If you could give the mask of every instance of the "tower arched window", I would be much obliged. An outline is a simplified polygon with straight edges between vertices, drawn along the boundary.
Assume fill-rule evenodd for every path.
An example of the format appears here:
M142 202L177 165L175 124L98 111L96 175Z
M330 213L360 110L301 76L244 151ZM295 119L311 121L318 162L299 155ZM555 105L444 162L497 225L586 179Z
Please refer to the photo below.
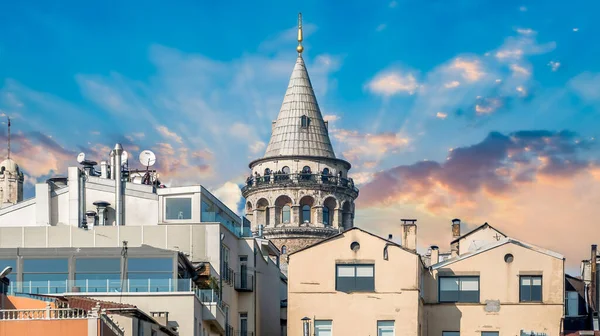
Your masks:
M309 127L310 122L310 118L305 115L301 116L301 127L305 129Z
M287 252L287 248L284 244L281 249L281 253L284 254L288 253Z
M311 209L309 205L305 205L303 206L302 207L302 221L310 223L311 221Z
M290 168L288 166L284 166L282 169L283 174L287 174L286 175L290 173Z
M326 206L324 206L323 209L323 216L322 220L324 225L330 225L329 218L330 220L330 212L328 207Z
M290 223L291 213L291 209L289 205L286 205L282 207L282 223Z

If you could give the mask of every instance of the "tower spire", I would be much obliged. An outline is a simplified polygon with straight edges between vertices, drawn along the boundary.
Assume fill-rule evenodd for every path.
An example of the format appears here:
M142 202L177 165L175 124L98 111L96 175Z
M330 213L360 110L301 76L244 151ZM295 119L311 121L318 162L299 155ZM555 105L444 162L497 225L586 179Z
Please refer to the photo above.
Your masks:
M8 153L8 159L10 159L11 145L10 128L11 126L10 117L7 117L8 121Z
M300 12L298 15L298 38L297 36L298 42L297 51L299 54L300 55L303 51L304 49L302 45L303 38L302 23L302 15Z

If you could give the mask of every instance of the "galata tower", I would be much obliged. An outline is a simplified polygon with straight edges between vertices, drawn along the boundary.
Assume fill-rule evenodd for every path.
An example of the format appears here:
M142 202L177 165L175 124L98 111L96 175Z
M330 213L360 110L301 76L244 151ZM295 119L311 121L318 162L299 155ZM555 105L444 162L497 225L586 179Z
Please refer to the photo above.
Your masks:
M348 173L351 167L349 162L336 158L328 133L328 123L323 119L302 55L302 22L299 14L297 58L277 120L273 121L271 137L264 156L250 163L251 174L241 192L246 199L246 217L251 221L253 231L260 231L265 238L269 239L282 251L281 269L287 275L287 254L298 250L352 227L355 209L354 202L358 195L358 191Z

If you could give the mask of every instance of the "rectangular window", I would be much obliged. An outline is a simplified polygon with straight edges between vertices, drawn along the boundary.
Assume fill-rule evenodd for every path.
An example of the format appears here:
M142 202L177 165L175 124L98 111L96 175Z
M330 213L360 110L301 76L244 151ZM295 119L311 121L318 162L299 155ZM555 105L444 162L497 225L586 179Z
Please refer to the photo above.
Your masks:
M240 336L248 336L248 314L246 313L240 313L240 326L239 324L240 332Z
M470 302L475 303L479 302L479 276L467 276L459 277L453 276L451 277L440 277L439 282L439 302Z
M442 334L442 336L460 336L460 332L458 331L443 331Z
M394 321L377 321L377 336L394 336L395 334L394 325Z
M574 291L567 291L565 296L565 308L566 310L565 315L568 316L578 316L579 314L578 308L579 306L579 296L578 292Z
M174 276L173 267L173 258L127 258L127 274L129 289L132 292L163 292L170 291L173 284L172 280Z
M374 265L336 265L336 290L345 292L370 291L374 291Z
M332 321L330 320L315 320L314 328L315 334L315 336L331 336L332 334Z
M520 302L542 302L542 276L520 276Z
M40 259L23 259L23 290L28 293L39 294L55 294L67 292L67 281L69 273L68 259L47 258L49 259L38 258Z
M178 198L172 197L165 199L165 209L166 207L165 216L165 220L188 220L192 219L192 197L184 197Z
M499 332L497 331L482 331L481 334L481 336L499 336Z

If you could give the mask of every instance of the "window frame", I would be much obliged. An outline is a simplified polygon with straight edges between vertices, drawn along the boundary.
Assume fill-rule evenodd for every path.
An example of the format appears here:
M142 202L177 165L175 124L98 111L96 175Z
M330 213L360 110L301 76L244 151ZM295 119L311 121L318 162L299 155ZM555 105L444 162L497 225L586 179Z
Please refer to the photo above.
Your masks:
M543 303L543 276L541 275L519 275L519 303ZM531 299L531 289L533 286L533 282L534 278L539 278L541 283L540 288L541 286L540 295L540 299L535 301ZM528 278L532 281L530 285L529 284L530 290L529 300L523 300L522 295L522 288L523 286L522 281L524 278Z
M565 316L568 317L573 317L580 316L579 311L579 304L580 302L579 297L579 293L576 291L565 291ZM576 314L574 314L570 313L569 308L569 304L570 300L575 300L576 307ZM572 294L570 293L574 293L576 297L574 298L569 298L569 294Z
M323 207L322 216L322 221L325 226L329 226L331 225L330 220L330 211L328 207L324 205Z
M338 263L335 266L335 290L341 292L349 293L360 292L365 292L367 293L376 291L375 280L375 264L358 264L354 263L350 264ZM366 266L370 266L372 270L372 282L373 284L372 289L356 289L356 277L357 279L356 271L359 266L365 267ZM354 275L353 277L355 284L354 288L350 290L339 290L339 266L346 267L354 267Z
M447 330L443 330L442 332L442 336L446 336L446 334L451 333L455 333L459 335L457 336L460 336L460 331Z
M481 331L480 335L483 336L499 336L499 331L495 331L491 330L493 331Z
M189 222L193 221L195 208L194 203L194 194L181 194L177 195L164 195L162 205L163 210L163 214L162 216L163 222L168 223L180 223ZM189 199L190 203L190 219L171 219L167 218L167 202L171 199Z
M281 224L290 224L291 222L291 206L287 204L285 204L285 205L281 207ZM286 213L287 213L287 222L285 219L286 216L283 215ZM286 209L287 206L287 211Z
M438 276L438 303L480 303L481 299L481 286L480 288L481 283L479 275L475 275L459 276L450 275L446 276ZM459 283L458 284L459 289L458 290L458 297L457 301L447 300L441 300L441 283L443 278L452 279L458 279ZM460 290L462 279L477 279L477 301L461 301L460 294L462 291ZM447 331L450 332L452 331Z
M380 323L389 322L391 322L392 331L392 335L394 336L395 334L395 320L377 320L376 323L377 330L376 331L376 335L379 336L381 335L381 331L390 331L388 330L383 330L385 327L389 328L389 326L380 325Z
M317 320L315 319L313 327L315 336L318 336L317 331L317 322L329 322L328 327L329 325L329 330L331 335L333 335L333 320L331 319L323 319Z

